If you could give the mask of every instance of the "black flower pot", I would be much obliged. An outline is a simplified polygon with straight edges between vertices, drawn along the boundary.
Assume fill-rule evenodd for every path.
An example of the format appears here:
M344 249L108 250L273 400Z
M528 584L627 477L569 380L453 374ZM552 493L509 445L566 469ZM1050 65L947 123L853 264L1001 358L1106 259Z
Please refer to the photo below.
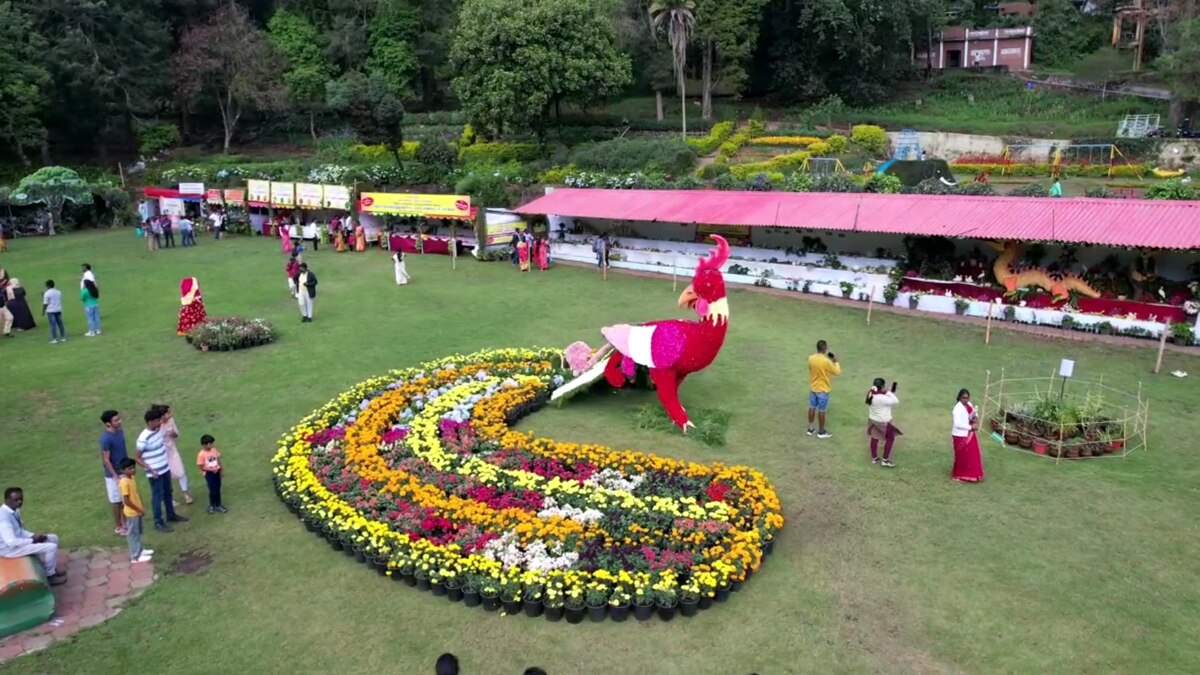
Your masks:
M404 576L400 569L396 568L392 569L390 577L392 581L399 583L404 581Z
M355 548L353 552L354 552L354 556L357 562L362 563L366 563L366 556L365 552L360 549Z
M648 605L634 605L634 614L637 621L648 621L653 616L655 608L653 604Z
M498 596L490 596L484 595L482 598L482 605L485 610L491 612L497 611L501 607L501 602Z
M352 543L346 540L342 540L342 550L347 556L352 558L356 556L354 547Z
M769 555L773 553L775 545L775 540L769 540L764 544L763 549L765 555Z
M328 537L328 541L334 551L343 551L343 546L342 541L336 536L330 535Z
M721 603L726 602L729 598L731 590L727 587L717 587L715 594L715 602Z
M714 598L705 596L700 598L698 605L700 610L705 610L711 608L714 602Z
M380 557L378 558L373 558L372 563L377 572L381 576L386 576L388 569L388 559L385 557Z
M527 617L536 618L542 615L545 610L544 604L542 600L526 600L523 606L524 613Z
M678 607L678 603L667 605L660 604L656 604L655 609L659 617L664 621L671 621L677 613Z
M464 590L459 586L446 585L446 597L452 602L458 602L463 600L464 596Z
M443 582L434 582L430 581L430 590L434 596L443 597L447 595L447 590Z
M432 585L429 579L424 577L416 577L416 581L415 585L418 590L424 591L428 591L431 589Z
M551 622L557 622L562 620L564 616L564 608L560 606L556 607L552 607L546 606L544 612L544 617Z
M565 608L565 617L567 622L571 624L578 624L583 621L586 611L585 607L581 607L577 608Z
M511 600L502 600L502 605L505 613L509 615L514 615L520 613L523 604L521 599Z
M310 532L318 532L319 528L316 523L312 522L308 520L304 520L303 522L306 529Z
M692 617L699 613L699 600L681 600L678 606L680 614L685 617Z
M630 614L632 608L628 605L620 605L616 606L610 606L608 612L609 617L616 622L622 622L626 620Z
M741 591L744 586L744 581L736 581L731 584L731 589L733 592L737 592Z
M587 611L589 619L593 622L602 622L605 620L607 613L607 605L601 605L597 607L588 606Z
M415 587L417 582L416 578L413 572L410 570L401 573L400 580L407 585L411 587Z
M480 605L482 601L482 598L478 590L474 589L462 589L463 598L462 599L465 606L472 607L476 607Z

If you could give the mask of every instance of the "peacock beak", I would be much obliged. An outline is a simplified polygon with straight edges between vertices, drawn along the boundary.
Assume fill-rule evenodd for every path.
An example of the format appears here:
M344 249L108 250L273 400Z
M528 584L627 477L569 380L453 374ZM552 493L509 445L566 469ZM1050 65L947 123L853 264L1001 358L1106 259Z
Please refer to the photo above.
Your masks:
M681 308L685 307L693 309L699 297L695 292L692 285L688 285L681 294L678 301L678 306Z

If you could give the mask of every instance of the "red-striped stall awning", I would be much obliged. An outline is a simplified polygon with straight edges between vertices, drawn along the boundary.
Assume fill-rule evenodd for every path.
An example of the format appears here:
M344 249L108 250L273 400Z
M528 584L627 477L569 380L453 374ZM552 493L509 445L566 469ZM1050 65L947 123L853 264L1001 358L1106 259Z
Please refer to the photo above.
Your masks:
M520 214L635 221L793 228L984 239L1012 239L1171 249L1200 249L1200 201L1162 201L1111 199L947 196L828 193L747 192L699 190L617 190L560 188L514 210Z

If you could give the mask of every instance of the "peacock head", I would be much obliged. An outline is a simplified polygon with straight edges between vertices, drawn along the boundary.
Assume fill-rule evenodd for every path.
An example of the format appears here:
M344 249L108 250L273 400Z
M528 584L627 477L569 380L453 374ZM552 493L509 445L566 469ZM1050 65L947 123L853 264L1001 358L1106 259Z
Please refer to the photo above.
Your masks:
M719 235L711 235L718 247L699 262L691 284L684 290L679 299L679 306L691 308L701 317L717 325L728 321L729 312L724 281L720 269L728 261L730 253L727 241Z

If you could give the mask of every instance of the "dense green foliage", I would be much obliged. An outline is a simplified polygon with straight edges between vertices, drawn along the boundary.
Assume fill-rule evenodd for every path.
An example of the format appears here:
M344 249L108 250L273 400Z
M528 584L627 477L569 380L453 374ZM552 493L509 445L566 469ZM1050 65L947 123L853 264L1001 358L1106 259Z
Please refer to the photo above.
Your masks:
M677 138L635 138L631 139L618 139L580 146L573 150L570 156L571 163L583 169L599 171L618 172L647 171L676 175L691 171L697 157L689 146Z

